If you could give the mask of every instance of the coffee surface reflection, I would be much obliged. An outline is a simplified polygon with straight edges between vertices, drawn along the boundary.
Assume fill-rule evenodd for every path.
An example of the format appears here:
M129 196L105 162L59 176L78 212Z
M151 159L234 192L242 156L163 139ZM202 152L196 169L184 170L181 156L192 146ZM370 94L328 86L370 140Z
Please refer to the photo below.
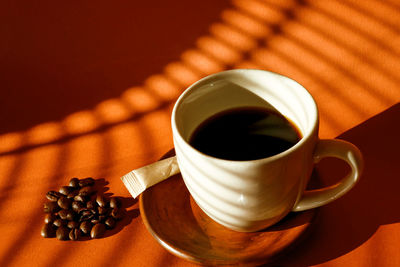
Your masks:
M218 113L202 122L195 130L191 136L189 143L195 148L201 152L214 157L229 160L234 160L239 161L259 159L269 157L280 153L288 149L294 145L300 140L301 136L296 126L279 113L270 109L259 107L241 107L239 108L229 109L222 112Z

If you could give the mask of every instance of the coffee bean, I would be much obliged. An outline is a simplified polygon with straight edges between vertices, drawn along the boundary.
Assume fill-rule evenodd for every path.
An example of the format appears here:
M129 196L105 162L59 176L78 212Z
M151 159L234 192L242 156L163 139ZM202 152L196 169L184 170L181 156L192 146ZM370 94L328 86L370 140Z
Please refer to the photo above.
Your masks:
M106 229L105 225L103 223L99 223L95 225L94 225L92 229L91 230L90 234L91 238L99 238L103 236Z
M75 190L71 192L67 195L67 198L72 199L77 195L78 195L79 191L78 189L76 190Z
M48 223L52 223L57 219L58 219L57 215L56 215L52 213L48 213L48 215L47 213L44 219L44 221L47 225Z
M121 208L115 208L111 211L111 215L114 219L119 220L123 218L124 216L125 211Z
M101 222L100 221L98 218L94 218L89 221L94 225Z
M67 227L71 229L78 228L79 228L79 223L75 221L69 221L67 225Z
M79 227L82 232L82 233L86 235L90 233L92 228L92 224L88 221L83 221L80 225L80 227Z
M66 219L70 221L73 221L75 219L76 215L76 214L75 212L71 210L66 210L68 211L66 215Z
M85 206L83 207L78 209L77 213L79 214L79 218L80 217L83 211L88 210Z
M59 207L63 209L69 209L71 206L72 201L66 197L64 196L62 197L60 197L57 202Z
M53 223L54 226L58 227L62 226L66 226L67 224L67 220L61 219L56 219Z
M108 217L105 221L105 223L106 227L110 229L114 228L116 223L114 219L112 217Z
M100 222L104 222L108 217L105 215L99 215L98 218L100 221Z
M105 206L109 203L108 202L105 197L101 195L97 195L96 200L97 203L99 207L107 207Z
M62 195L62 194L56 191L49 191L48 193L47 191L46 197L48 200L53 201L53 202L58 200Z
M79 181L79 186L82 187L90 186L94 185L95 181L93 178L89 177L84 179L83 179Z
M47 213L54 213L61 209L60 208L57 203L58 202L48 202L44 203L44 212Z
M88 186L81 188L79 191L78 195L82 196L87 197L95 193L95 190L92 188L94 187Z
M89 221L95 216L91 215L84 215L86 216L82 216L79 218L79 222Z
M87 199L87 197L82 195L81 194L80 196L78 191L78 196L77 194L74 198L74 201L78 201L84 203L86 203Z
M70 229L69 235L69 239L71 240L75 240L79 239L79 238L81 234L80 235L80 230L76 228L75 228L71 230Z
M95 209L97 205L95 201L93 200L91 200L86 203L86 207L89 209Z
M50 223L46 224L44 224L41 230L41 236L45 238L50 238L55 237L56 233L56 231L52 224Z
M70 230L66 227L64 226L62 226L57 229L56 234L57 239L62 240L68 240L69 238L69 234Z
M68 210L62 209L64 210L60 210L58 213L58 215L61 219L66 220L68 215Z
M80 180L75 177L70 179L68 186L62 186L58 192L51 190L46 193L46 197L50 202L44 203L43 210L47 213L44 219L45 224L42 228L41 233L42 237L52 237L56 236L59 240L77 240L83 235L89 235L93 238L98 238L102 237L107 229L111 229L115 227L116 221L122 219L126 211L122 206L119 198L115 197L110 199L100 194L97 195L94 187L95 180L90 177Z
M79 210L85 207L83 203L84 202L77 201L73 201L71 205L72 209L76 212L79 212Z
M80 222L85 221L91 220L95 215L94 215L93 211L88 209L85 209L81 211L79 215L80 215L79 220Z
M109 204L111 208L118 208L122 205L121 204L120 200L116 197L112 197L110 200L110 203Z
M85 209L80 210L79 215L82 216L86 216L93 215L93 213L91 209L83 208Z
M74 190L74 188L69 186L63 186L59 189L59 193L60 193L66 196Z
M108 212L108 208L102 207L98 207L97 210L98 210L98 214L103 215L107 213Z
M79 186L79 179L75 177L73 178L71 178L69 182L69 186L71 187L78 188Z

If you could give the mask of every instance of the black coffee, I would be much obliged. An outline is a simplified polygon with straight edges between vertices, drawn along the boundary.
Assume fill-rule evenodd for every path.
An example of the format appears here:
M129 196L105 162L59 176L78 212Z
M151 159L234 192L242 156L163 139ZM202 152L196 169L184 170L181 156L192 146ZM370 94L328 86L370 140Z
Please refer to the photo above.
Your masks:
M265 108L253 107L245 107L227 110L217 114L209 118L199 125L192 135L189 142L196 149L208 155L223 159L241 161L259 159L272 156L282 152L288 149L294 145L300 140L301 136L296 127L281 114Z

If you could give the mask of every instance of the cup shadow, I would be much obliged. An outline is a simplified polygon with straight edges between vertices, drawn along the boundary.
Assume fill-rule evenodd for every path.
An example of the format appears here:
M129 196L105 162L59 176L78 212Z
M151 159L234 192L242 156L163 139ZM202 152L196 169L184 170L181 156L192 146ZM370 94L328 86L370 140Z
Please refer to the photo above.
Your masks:
M337 138L349 141L359 147L363 154L365 162L364 172L359 182L351 191L341 198L321 208L317 221L312 232L306 240L288 257L281 259L279 263L285 266L308 266L322 263L337 258L350 252L367 242L382 225L391 224L400 222L400 215L398 211L400 180L397 175L400 171L400 165L398 161L398 154L400 150L399 138L400 134L400 103L398 103L383 112L342 134ZM332 184L349 169L343 162L332 160L326 160L317 166L318 173L325 184Z

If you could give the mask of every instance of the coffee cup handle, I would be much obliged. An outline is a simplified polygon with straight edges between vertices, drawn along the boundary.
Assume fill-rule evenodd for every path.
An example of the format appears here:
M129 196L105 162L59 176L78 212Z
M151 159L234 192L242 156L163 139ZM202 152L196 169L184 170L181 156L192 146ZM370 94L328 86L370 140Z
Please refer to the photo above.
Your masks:
M351 168L351 172L340 181L334 185L319 189L311 190L306 190L301 198L292 210L295 211L301 211L322 206L331 202L339 198L349 191L359 180L362 172L364 163L362 155L359 149L351 143L342 140L334 139L330 139L328 140L324 139L319 141L314 152L314 162L317 163L323 158L328 157L333 157L341 159L347 162Z

